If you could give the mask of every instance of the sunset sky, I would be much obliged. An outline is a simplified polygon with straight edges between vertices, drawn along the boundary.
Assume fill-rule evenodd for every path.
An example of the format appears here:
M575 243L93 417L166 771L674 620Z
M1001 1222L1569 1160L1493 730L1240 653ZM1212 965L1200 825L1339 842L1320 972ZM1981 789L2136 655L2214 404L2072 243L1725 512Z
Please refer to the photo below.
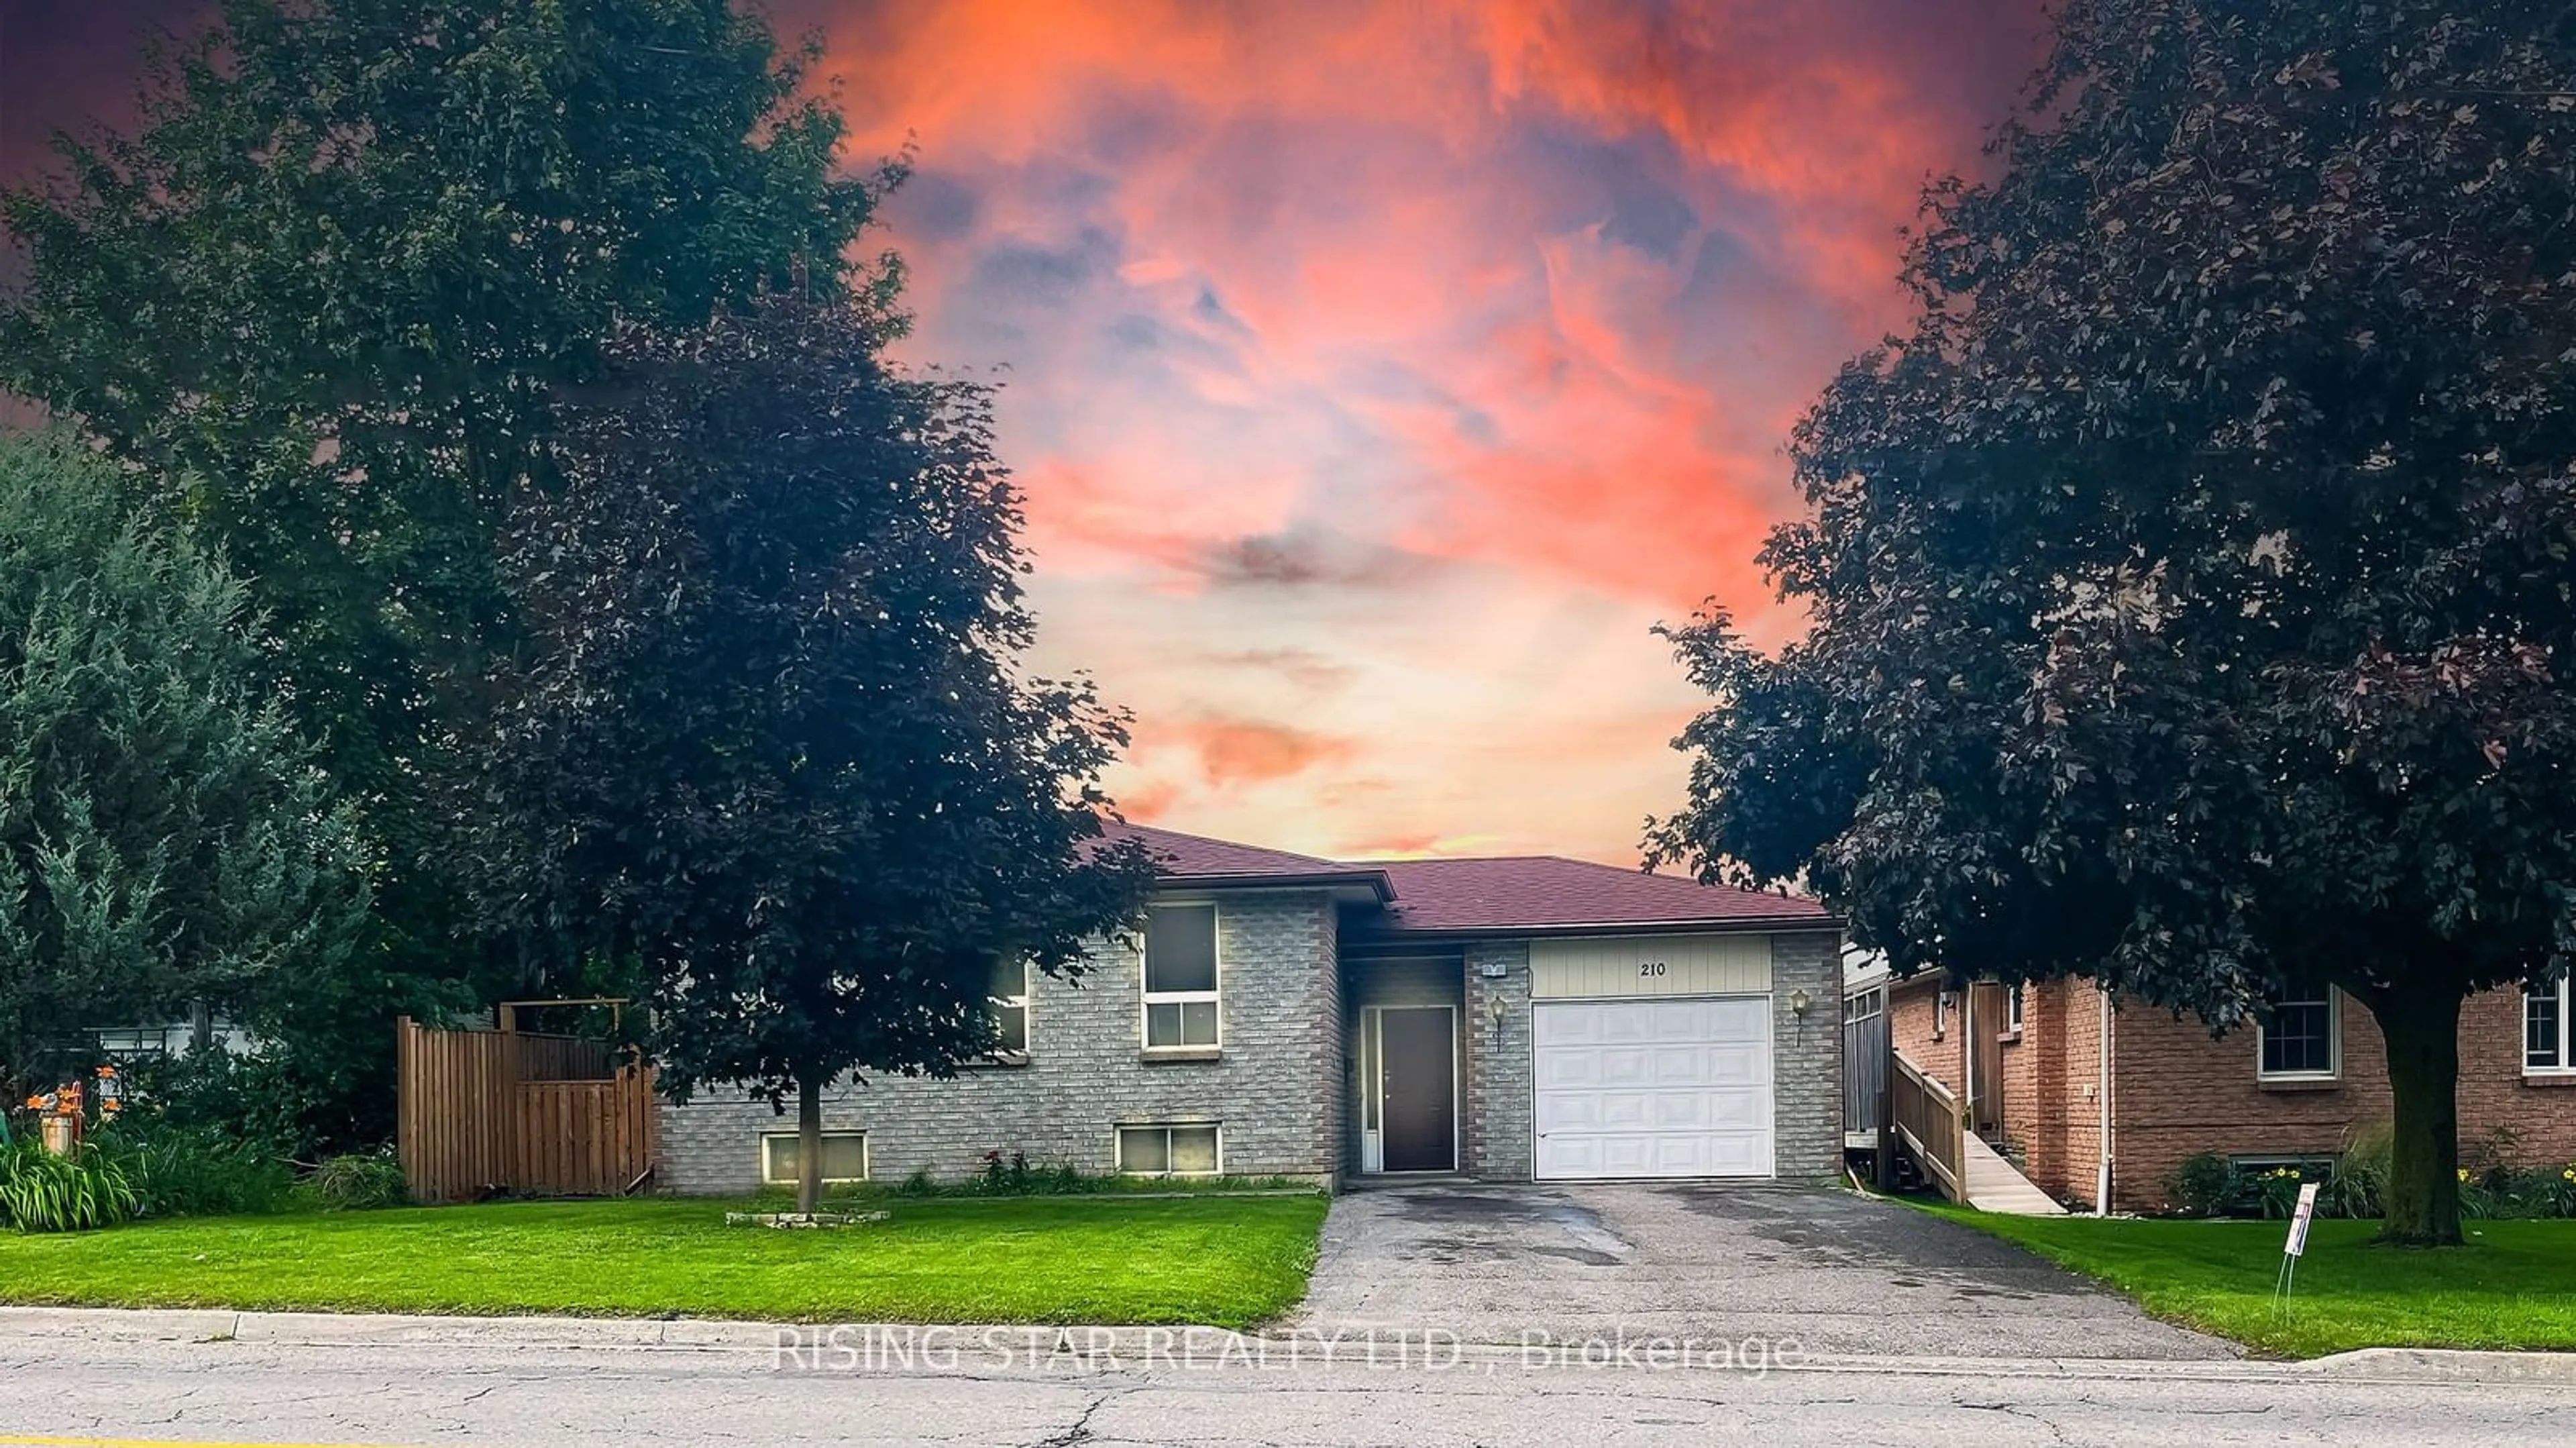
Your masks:
M1546 852L1633 863L1641 818L1676 805L1685 767L1667 743L1698 703L1649 627L1715 594L1767 642L1794 632L1751 562L1766 527L1793 505L1781 443L1837 363L1897 322L1896 235L1928 174L1966 168L2038 53L2032 0L1400 3L958 0L888 5L805 0L772 8L782 30L822 29L862 164L916 136L922 161L877 238L907 256L919 324L906 355L1001 380L1003 448L1028 490L1044 670L1089 669L1137 717L1135 747L1114 786L1132 819L1326 855ZM141 37L194 11L184 0L0 0L0 176L29 177L49 129L122 114Z

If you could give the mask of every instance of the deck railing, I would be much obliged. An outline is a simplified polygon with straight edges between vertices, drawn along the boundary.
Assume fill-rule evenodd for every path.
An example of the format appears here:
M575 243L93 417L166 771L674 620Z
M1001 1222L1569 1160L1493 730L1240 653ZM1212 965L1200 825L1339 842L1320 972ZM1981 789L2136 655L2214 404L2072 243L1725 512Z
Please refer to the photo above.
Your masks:
M1952 1201L1962 1201L1966 1196L1962 1116L1957 1096L1899 1051L1890 1052L1889 1102L1893 1128L1933 1182Z

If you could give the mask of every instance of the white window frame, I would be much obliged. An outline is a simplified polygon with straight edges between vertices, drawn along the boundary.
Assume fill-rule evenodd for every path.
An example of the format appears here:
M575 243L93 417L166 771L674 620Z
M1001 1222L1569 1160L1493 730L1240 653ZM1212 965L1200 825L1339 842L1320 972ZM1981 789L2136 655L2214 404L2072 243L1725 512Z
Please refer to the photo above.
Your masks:
M987 996L988 1001L996 1009L1018 1009L1022 1039L1019 1046L997 1045L992 1058L1002 1063L1021 1063L1029 1059L1033 1046L1033 1019L1032 1004L1035 970L1030 962L1024 959L1020 962L1021 990L1015 997Z
M1171 1177L1194 1178L1218 1177L1224 1174L1224 1133L1222 1123L1210 1121L1144 1121L1120 1123L1113 1127L1113 1163L1116 1174L1153 1178ZM1171 1170L1168 1164L1171 1158L1170 1134L1175 1131L1202 1131L1212 1132L1215 1146L1213 1169L1204 1172ZM1165 1170L1150 1172L1129 1170L1124 1159L1124 1139L1129 1132L1158 1130L1165 1134Z
M1140 1047L1149 1054L1200 1055L1221 1051L1224 1039L1222 924L1222 908L1213 900L1167 900L1147 908L1158 908L1206 909L1209 913L1212 990L1155 992L1151 987L1149 930L1140 933L1138 955L1140 999L1138 1022ZM1186 1020L1186 1006L1200 1003L1212 1005L1216 1019L1215 1039L1211 1042L1154 1044L1150 1034L1152 1010L1157 1005L1181 1006Z
M2571 1007L2576 1007L2576 987L2571 987L2571 977L2563 975L2556 980L2536 989L2526 983L2523 993L2526 1003L2521 1019L2522 1069L2525 1076L2546 1077L2576 1076L2576 1021L2571 1021ZM2554 1064L2536 1065L2532 1062L2529 1043L2528 1001L2532 996L2554 994L2557 1007L2557 1037Z
M2341 1045L2342 994L2338 987L2323 987L2322 1002L2326 1010L2328 1065L2325 1070L2273 1071L2264 1068L2268 1009L2255 1015L2255 1060L2257 1080L2263 1082L2316 1082L2340 1080L2342 1060ZM2316 1003L2311 998L2298 998L2289 1003L2305 1005ZM2274 1002L2269 1005L2274 1008L2285 1002Z
M2006 988L2005 1029L2008 1035L2018 1036L2024 1028L2026 1012L2025 988L2022 983L2013 983Z
M1932 1030L1932 1037L1937 1040L1945 1038L1953 1008L1953 994L1947 988L1936 990Z
M760 1132L758 1149L761 1180L764 1186L797 1186L799 1181L794 1177L779 1177L773 1173L772 1144L780 1140L795 1142L801 1139L798 1130ZM857 1137L860 1143L862 1174L858 1177L825 1176L822 1180L824 1185L864 1182L871 1179L873 1163L869 1133L863 1129L827 1129L822 1132L823 1139Z
M1854 993L1847 999L1846 1022L1857 1022L1877 1018L1884 1013L1886 988L1882 985L1869 987Z

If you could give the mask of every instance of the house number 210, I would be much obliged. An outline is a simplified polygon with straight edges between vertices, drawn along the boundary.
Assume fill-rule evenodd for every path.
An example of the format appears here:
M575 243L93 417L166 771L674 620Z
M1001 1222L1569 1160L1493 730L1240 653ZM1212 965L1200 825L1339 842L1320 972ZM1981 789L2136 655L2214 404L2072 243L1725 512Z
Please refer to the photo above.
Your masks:
M1640 963L1639 970L1640 978L1662 977L1668 974L1668 967L1666 962L1658 961Z

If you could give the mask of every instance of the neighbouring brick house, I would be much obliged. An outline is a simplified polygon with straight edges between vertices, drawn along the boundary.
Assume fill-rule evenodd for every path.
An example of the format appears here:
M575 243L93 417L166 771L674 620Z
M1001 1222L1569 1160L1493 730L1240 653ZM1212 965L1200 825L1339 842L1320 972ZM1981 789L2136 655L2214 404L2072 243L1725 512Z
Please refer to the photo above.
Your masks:
M1142 827L1121 827L1146 841L1163 868L1138 937L1097 941L1080 983L1007 971L994 988L1011 1052L947 1081L889 1076L836 1084L825 1099L827 1179L970 1175L994 1151L1099 1172L1299 1176L1336 1185L1358 1174L1460 1173L1493 1180L1701 1177L1832 1178L1842 1144L1839 923L1815 902L1552 857L1337 862ZM662 1105L659 1185L680 1193L733 1194L794 1177L793 1122L738 1094Z
M2200 1021L2129 1000L2108 1011L2103 994L2088 980L2056 981L2013 990L1986 982L1961 990L1944 978L1930 975L1867 987L1883 992L1894 1049L1958 1096L1977 1131L2021 1161L2030 1180L2062 1201L2091 1205L2100 1194L2108 1119L2110 1201L2114 1210L2156 1210L2169 1206L2167 1177L2187 1157L2211 1151L2253 1166L2318 1160L2336 1154L2354 1129L2387 1121L2392 1110L2381 1036L2366 1009L2339 991L2278 1005L2265 1022L2214 1040ZM2459 1104L2461 1146L2472 1159L2493 1147L2523 1164L2576 1160L2576 1057L2571 1057L2566 985L2529 997L2512 987L2473 996L2461 1011Z

